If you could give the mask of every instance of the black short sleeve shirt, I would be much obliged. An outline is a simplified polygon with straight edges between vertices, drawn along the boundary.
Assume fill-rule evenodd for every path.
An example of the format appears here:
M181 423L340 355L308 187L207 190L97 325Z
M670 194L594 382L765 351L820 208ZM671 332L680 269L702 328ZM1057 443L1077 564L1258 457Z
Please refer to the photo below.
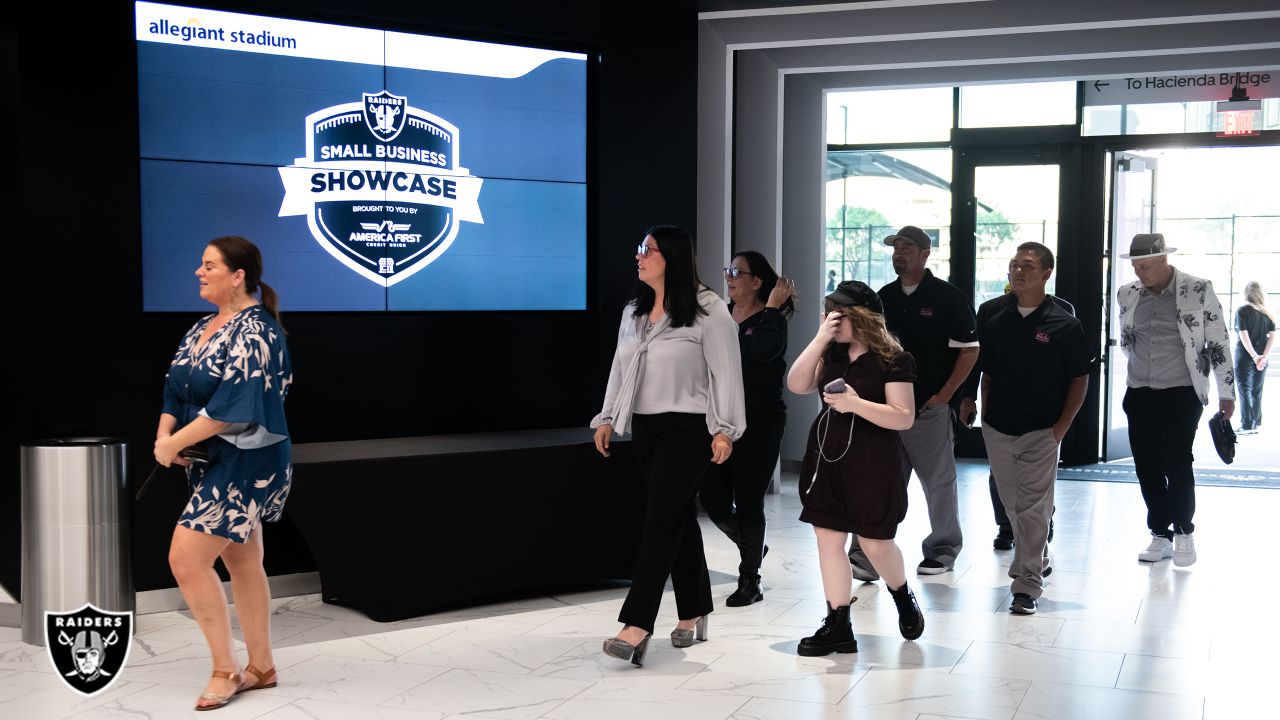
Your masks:
M914 386L917 409L940 390L949 378L955 365L957 353L951 346L952 341L961 344L973 344L977 339L973 306L959 289L926 270L924 279L910 295L904 293L900 279L886 285L878 291L884 307L887 328L899 339L905 350L915 358L918 376Z
M1251 343L1256 353L1261 354L1266 347L1267 335L1275 330L1275 324L1268 316L1260 312L1252 306L1247 304L1242 306L1237 310L1234 328L1239 333L1247 332Z
M1044 302L1024 318L1018 310L1016 302L1005 304L985 319L979 328L979 337L982 348L978 362L981 372L990 378L984 422L1000 433L1015 436L1051 427L1061 414L1072 379L1091 373L1096 362L1096 353L1084 333L1082 324L1049 296Z

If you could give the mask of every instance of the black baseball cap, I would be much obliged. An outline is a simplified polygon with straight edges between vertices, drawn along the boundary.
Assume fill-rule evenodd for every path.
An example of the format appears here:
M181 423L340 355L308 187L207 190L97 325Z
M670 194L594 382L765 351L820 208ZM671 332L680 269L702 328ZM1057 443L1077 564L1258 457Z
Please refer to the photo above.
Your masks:
M827 295L825 299L831 304L848 307L864 307L883 315L883 306L876 292L863 282L855 280L848 280L840 283L833 292Z

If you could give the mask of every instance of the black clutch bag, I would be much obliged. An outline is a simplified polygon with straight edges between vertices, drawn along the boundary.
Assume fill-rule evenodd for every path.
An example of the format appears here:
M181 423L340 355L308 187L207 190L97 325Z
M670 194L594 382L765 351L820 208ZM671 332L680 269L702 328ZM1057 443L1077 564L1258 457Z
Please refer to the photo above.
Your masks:
M1236 445L1236 435L1227 417L1220 410L1209 419L1208 425L1216 452L1225 464L1231 464L1234 460Z

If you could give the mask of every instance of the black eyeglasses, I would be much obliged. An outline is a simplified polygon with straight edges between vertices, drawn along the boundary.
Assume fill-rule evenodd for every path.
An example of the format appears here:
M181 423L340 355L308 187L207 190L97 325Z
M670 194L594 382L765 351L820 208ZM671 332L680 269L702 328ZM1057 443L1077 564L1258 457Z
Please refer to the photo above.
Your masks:
M652 251L661 254L661 250L655 246L650 246L642 242L637 246L636 253L642 257L647 257Z
M735 279L742 275L747 275L754 276L754 273L741 269L735 266L724 267L724 273L726 277L733 278Z

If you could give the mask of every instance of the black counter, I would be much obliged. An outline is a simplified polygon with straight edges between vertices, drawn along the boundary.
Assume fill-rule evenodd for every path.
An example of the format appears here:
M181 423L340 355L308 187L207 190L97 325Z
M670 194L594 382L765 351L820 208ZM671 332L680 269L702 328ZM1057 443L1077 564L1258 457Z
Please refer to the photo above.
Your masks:
M613 442L608 460L596 454L589 429L570 429L438 436L294 445L294 480L285 512L302 533L318 566L324 601L357 608L376 621L394 621L485 598L559 585L629 578L642 524L644 495L629 442Z

